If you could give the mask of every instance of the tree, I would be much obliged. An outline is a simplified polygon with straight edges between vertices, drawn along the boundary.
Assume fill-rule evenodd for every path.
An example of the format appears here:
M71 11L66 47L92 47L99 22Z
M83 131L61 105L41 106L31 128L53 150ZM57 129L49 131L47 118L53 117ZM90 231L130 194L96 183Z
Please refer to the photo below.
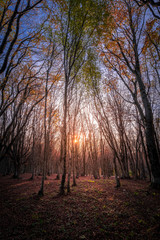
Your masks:
M108 16L108 12L107 7L105 1L76 1L71 0L62 2L59 6L61 8L59 12L60 32L61 41L63 53L64 82L64 107L63 128L63 132L62 136L63 138L62 142L63 150L63 172L60 190L60 194L64 195L64 188L66 176L66 168L67 146L67 132L66 134L67 126L67 122L68 100L68 91L70 86L74 83L76 76L80 70L86 58L86 52L87 48L93 44L93 38L94 34L99 35L98 28L100 24L104 17Z
M159 147L157 146L155 132L153 113L151 104L150 99L147 93L146 83L145 79L143 75L142 68L141 55L144 41L143 34L145 27L145 13L141 9L137 7L134 2L126 1L121 1L116 1L113 8L114 16L114 27L115 29L108 38L107 42L103 44L106 46L103 49L104 64L108 67L113 70L121 80L129 91L138 110L145 128L145 134L148 154L151 166L152 176L153 174L152 183L153 186L160 186L160 172L159 151Z
M0 159L2 160L9 150L23 128L23 126L20 127L15 137L10 142L10 135L12 131L16 117L24 104L31 95L35 97L34 91L39 88L40 81L37 83L37 78L41 68L37 68L37 60L33 61L32 62L30 53L31 47L35 46L34 42L39 34L39 30L32 27L28 27L24 20L31 15L33 10L35 10L36 6L42 2L42 0L36 1L21 1L23 0L12 1L6 0L8 1L2 1L0 6L2 10L0 16L0 32L1 36L0 45L0 71L1 77L0 92L1 90L0 97L1 98L0 105L0 114L2 126L0 141ZM39 103L43 98L43 96L40 100L39 96L38 96L31 107L26 114L26 121L22 124L26 124L29 117L35 105ZM13 104L15 108L14 114L12 114L12 118L10 118L10 107L11 109ZM30 61L27 60L30 55ZM22 31L25 29L26 27L26 31Z
M150 10L154 17L157 17L155 18L160 19L160 9L159 11L160 3L158 1L150 0L134 0L137 4L139 7L148 6L146 7Z
M55 53L55 46L54 42L51 41L54 39L50 39L50 43L48 47L48 51L46 55L46 71L45 88L45 99L44 97L45 102L44 111L44 156L43 163L42 180L40 190L39 189L38 195L43 196L44 194L44 181L46 176L47 166L48 159L49 147L49 130L51 129L47 129L47 106L49 87L48 88L49 82L50 72L53 66L53 62L56 54ZM50 87L51 88L55 82L54 83L54 79ZM49 123L49 128L50 126L50 121Z
M33 1L27 0L23 1L21 0L17 0L13 3L12 1L8 0L4 1L2 5L0 6L2 11L1 10L0 19L0 31L1 35L0 50L1 63L0 70L0 74L4 72L7 68L8 64L13 64L13 60L17 57L18 57L18 62L14 65L18 65L21 60L22 57L23 59L23 52L19 57L19 51L24 44L28 44L32 38L33 34L32 35L23 37L23 39L20 39L19 36L21 33L21 19L26 15L39 4L43 1L41 0Z
M38 82L37 79L38 72L34 73L33 72L30 68L26 66L23 70L23 72L19 71L16 71L15 74L10 77L10 80L3 91L2 90L1 99L1 123L2 123L0 143L0 160L2 160L9 151L12 145L20 133L27 122L35 106L41 102L44 97L45 96L41 95L39 91L40 87L40 79ZM25 108L25 113L23 116L23 121L21 121L19 128L19 130L14 137L10 138L10 134L11 136L17 116L21 110L23 106L24 110ZM14 114L11 114L12 104L14 107ZM38 90L37 92L35 91Z

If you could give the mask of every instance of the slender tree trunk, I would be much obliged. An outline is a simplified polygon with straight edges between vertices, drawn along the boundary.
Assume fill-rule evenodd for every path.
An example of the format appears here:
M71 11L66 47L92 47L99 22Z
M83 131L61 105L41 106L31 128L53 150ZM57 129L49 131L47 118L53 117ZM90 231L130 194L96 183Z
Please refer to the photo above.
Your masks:
M82 176L85 176L86 174L86 162L85 149L83 149L83 169Z
M63 171L61 183L60 188L60 195L64 195L65 193L65 188L66 172L66 165L67 149L67 133L66 135L67 128L66 130L67 126L66 124L67 116L67 95L68 85L68 81L66 77L65 83L65 87L64 102L64 111L63 128L63 135L62 133L63 142L62 147L63 145Z
M116 157L114 155L113 160L115 173L116 185L117 188L120 187L120 181L118 177L118 174L116 161Z
M75 169L75 158L76 156L75 151L75 147L77 146L74 146L73 159L73 186L77 186L76 182Z
M69 159L69 161L68 166L69 164L68 169L68 177L67 188L67 192L69 195L70 191L70 184L71 170L71 159Z
M45 90L45 102L44 117L44 150L43 161L43 165L42 178L40 190L39 189L38 195L43 196L44 194L44 181L46 176L46 172L47 156L47 123L46 119L47 115L47 104L48 88L48 83L49 73L49 69L47 72L47 76Z
M30 179L31 180L35 179L34 178L35 172L35 126L34 128L35 122L35 115L32 123L32 131L33 137L33 141L32 145L33 143L32 148L32 175Z

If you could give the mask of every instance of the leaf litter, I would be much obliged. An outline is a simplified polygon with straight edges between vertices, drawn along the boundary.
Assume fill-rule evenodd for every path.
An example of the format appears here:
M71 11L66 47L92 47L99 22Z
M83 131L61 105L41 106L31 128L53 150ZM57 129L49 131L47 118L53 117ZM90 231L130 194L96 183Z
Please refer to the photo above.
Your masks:
M59 191L60 184L60 180L55 180L55 176L46 177L45 186L45 194L42 198L37 196L41 181L41 177L37 177L32 181L28 181L30 174L24 174L21 179L17 180L10 178L12 176L0 177L0 200L1 204L0 219L0 239L11 240L26 240L30 239L37 240L76 240L80 239L93 240L120 240L141 239L156 240L160 239L160 192L149 189L149 183L143 181L125 180L121 180L122 187L118 189L115 188L115 181L108 179L93 180L88 177L80 177L77 181L77 187L73 187L70 194L63 196L57 196Z

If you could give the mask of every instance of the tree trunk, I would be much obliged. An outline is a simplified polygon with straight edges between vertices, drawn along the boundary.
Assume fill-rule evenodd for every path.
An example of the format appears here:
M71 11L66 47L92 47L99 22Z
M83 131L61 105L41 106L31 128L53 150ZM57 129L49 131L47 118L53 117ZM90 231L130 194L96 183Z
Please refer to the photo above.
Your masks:
M153 176L151 180L151 186L154 188L160 188L160 165L159 156L155 136L155 131L153 121L153 116L151 106L146 93L144 84L142 81L140 71L138 75L137 73L137 82L138 80L142 100L145 111L145 134L147 147L149 160L151 165L152 176Z
M68 195L70 192L70 178L71 174L69 169L68 177L67 190Z
M63 171L61 183L60 190L60 195L64 195L65 193L65 188L66 172L66 163L67 147L67 138L66 133L67 129L65 128L67 128L66 124L67 116L67 91L68 85L68 81L66 78L65 82L65 86L64 103L64 111L63 128L63 135L62 133L63 142L62 147L63 145Z
M117 166L116 162L116 158L114 155L113 160L115 173L116 185L117 188L120 187L120 181L118 177Z
M149 179L151 183L151 174L150 165L149 165L147 153L146 148L144 141L142 132L141 127L139 131L140 131L140 134L142 145L143 150L146 164L147 165L147 169L149 174Z
M158 153L155 142L154 128L152 122L148 121L146 121L146 130L145 132L146 136L146 140L148 152L149 159L150 161L152 174L153 176L151 180L151 186L154 188L160 188L160 165Z

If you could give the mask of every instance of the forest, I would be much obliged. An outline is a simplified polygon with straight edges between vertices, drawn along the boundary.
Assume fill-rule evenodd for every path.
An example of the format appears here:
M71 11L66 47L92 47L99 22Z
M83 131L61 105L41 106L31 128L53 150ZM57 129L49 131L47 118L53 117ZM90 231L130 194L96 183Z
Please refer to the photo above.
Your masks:
M0 192L1 210L0 239L38 239L139 239L159 239L160 235L160 96L160 5L158 0L0 0Z

